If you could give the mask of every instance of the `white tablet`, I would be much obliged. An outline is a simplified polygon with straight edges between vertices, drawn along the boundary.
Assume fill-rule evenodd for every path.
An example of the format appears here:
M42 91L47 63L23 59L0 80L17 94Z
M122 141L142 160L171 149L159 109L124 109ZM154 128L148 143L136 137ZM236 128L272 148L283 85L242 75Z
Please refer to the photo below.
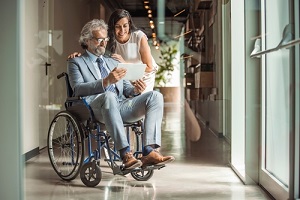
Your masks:
M126 80L134 81L138 79L142 79L143 76L146 68L146 64L141 64L125 63L118 63L118 68L126 68L127 70L127 72L124 78Z

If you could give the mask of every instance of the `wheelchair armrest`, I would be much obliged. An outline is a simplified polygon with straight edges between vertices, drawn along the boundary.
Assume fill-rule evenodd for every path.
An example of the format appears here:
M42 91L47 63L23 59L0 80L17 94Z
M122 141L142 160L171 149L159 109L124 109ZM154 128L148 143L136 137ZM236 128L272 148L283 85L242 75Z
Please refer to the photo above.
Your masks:
M134 126L138 127L143 125L143 119L141 119L135 122L127 123L129 122L124 122L124 127L130 127Z
M82 101L83 100L82 97L69 97L65 100L67 101L71 101L69 102L74 101Z
M66 109L76 116L76 117L82 121L84 121L88 119L92 119L90 120L94 121L94 116L93 112L91 108L86 101L82 96L78 96L80 97L67 97L65 104Z
M68 107L72 105L73 103L80 102L84 104L86 104L85 101L86 100L81 97L67 97L66 101L65 102L65 106Z

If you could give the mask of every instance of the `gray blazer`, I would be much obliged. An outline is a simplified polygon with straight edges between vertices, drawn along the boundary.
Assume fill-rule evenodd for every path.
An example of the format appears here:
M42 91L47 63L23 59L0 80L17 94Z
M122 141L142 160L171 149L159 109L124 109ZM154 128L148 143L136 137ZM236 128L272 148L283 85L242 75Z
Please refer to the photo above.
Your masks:
M73 96L80 96L84 97L89 105L97 96L97 95L105 92L105 89L103 87L103 83L102 79L97 79L97 74L91 59L87 53L85 52L82 56L73 58L68 60L67 72L68 72L70 84L73 90ZM115 85L118 91L119 91L118 96L119 100L121 101L128 97L134 96L134 87L129 81L125 80L119 80ZM119 62L109 57L103 56L103 60L105 61L108 68L112 71L117 65Z

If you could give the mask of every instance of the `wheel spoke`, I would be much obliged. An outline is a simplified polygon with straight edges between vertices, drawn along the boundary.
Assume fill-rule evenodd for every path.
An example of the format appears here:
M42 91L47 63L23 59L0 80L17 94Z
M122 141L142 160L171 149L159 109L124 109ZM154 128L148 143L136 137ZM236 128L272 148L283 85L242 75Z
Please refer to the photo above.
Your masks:
M66 111L62 111L56 115L50 126L48 134L48 150L50 161L53 167L56 172L62 179L67 180L71 180L75 178L79 174L79 170L83 164L84 154L84 147L82 142L83 135L80 124L76 120L70 113Z

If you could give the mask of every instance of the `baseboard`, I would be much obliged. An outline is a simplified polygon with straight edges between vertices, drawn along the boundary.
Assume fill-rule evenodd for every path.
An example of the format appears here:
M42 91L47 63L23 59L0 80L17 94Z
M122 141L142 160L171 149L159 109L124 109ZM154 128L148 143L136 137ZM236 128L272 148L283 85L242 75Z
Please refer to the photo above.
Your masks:
M222 132L219 132L209 127L208 128L209 130L219 138L223 138L224 137Z
M203 118L197 113L195 113L195 115L199 122L206 127L210 126L209 125L209 121L207 121Z
M209 121L207 121L197 113L196 112L196 117L200 123L201 123L207 128L215 135L219 138L223 138L224 136L222 132L219 132L215 130L208 125L210 125Z
M36 148L24 154L23 155L24 160L25 162L30 159L34 157L39 154L39 147L36 147Z

